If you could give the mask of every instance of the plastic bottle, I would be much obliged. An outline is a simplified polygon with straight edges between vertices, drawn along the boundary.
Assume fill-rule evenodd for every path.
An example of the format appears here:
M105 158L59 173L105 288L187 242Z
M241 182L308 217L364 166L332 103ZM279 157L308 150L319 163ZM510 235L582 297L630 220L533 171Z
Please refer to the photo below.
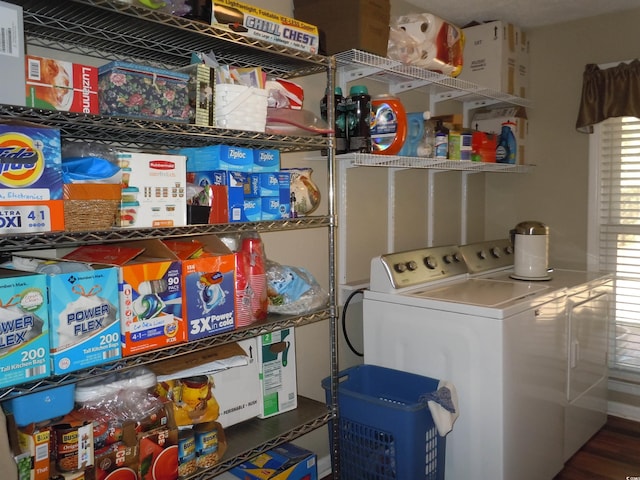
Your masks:
M437 159L448 159L448 146L449 130L443 125L442 121L438 120L436 124L435 135L435 153L434 157Z
M496 162L501 163L516 164L516 158L517 148L515 136L512 128L515 124L512 122L504 122L502 126L496 150Z
M335 142L336 154L346 153L348 150L346 124L346 115L345 110L346 106L341 87L336 87L334 91L334 122ZM321 100L320 105L320 112L323 120L328 121L328 114L327 107L328 95L326 92L325 95Z
M367 87L362 85L355 85L350 88L350 91L346 106L348 131L349 151L354 152L371 153L371 136L370 132L371 110L371 97L368 93Z
M418 156L417 151L419 146L423 139L424 131L424 123L423 116L424 112L409 112L407 115L407 135L403 146L398 155L414 157Z
M371 102L372 107L371 124L370 130L371 134L372 153L380 154L395 155L399 153L403 146L407 136L407 115L403 105L399 99L391 95L383 94L375 97Z
M425 111L422 116L424 125L423 130L423 135L417 150L417 156L429 158L433 158L435 154L435 126L433 120L432 121L430 111Z

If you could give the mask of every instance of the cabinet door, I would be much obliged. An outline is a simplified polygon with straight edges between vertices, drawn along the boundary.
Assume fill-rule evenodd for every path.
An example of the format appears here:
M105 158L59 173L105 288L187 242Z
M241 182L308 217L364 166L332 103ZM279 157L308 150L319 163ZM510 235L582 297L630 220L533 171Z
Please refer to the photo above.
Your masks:
M610 293L606 286L599 289L590 290L570 296L568 303L569 329L569 351L567 393L568 403L565 418L565 438L564 459L568 459L602 427L606 421L607 403L607 366Z

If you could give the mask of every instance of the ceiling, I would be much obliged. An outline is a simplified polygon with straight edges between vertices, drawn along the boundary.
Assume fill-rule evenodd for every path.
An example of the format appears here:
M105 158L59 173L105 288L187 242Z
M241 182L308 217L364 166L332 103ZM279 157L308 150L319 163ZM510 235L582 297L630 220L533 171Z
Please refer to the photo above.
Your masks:
M409 4L419 7L418 12L426 12L434 14L462 28L471 21L481 21L500 20L512 23L524 29L538 27L610 13L640 8L639 0L473 0L469 1L435 0L405 0Z

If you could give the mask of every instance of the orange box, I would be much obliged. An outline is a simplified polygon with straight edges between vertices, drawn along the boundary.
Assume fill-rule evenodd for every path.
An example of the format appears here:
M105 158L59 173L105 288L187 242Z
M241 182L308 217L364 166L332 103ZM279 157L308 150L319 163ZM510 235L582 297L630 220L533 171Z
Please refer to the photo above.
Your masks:
M26 81L26 105L31 107L91 114L98 114L98 71L96 67L31 55L27 55L25 59Z
M222 241L215 235L203 235L184 239L165 240L164 243L182 259L182 315L188 326L188 340L190 341L235 329L235 256Z
M18 438L20 450L24 453L28 453L31 457L32 463L31 476L31 480L48 480L50 477L50 461L51 463L50 453L52 450L51 428L46 427L39 429L33 423L30 426L18 429Z

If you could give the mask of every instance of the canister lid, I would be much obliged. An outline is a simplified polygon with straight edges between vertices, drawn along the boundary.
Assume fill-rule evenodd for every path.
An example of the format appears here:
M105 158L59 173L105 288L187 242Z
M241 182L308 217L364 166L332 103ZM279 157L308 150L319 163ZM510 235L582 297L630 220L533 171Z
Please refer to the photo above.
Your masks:
M537 221L524 221L517 224L514 230L514 233L520 235L547 235L549 231L547 226L541 222Z

